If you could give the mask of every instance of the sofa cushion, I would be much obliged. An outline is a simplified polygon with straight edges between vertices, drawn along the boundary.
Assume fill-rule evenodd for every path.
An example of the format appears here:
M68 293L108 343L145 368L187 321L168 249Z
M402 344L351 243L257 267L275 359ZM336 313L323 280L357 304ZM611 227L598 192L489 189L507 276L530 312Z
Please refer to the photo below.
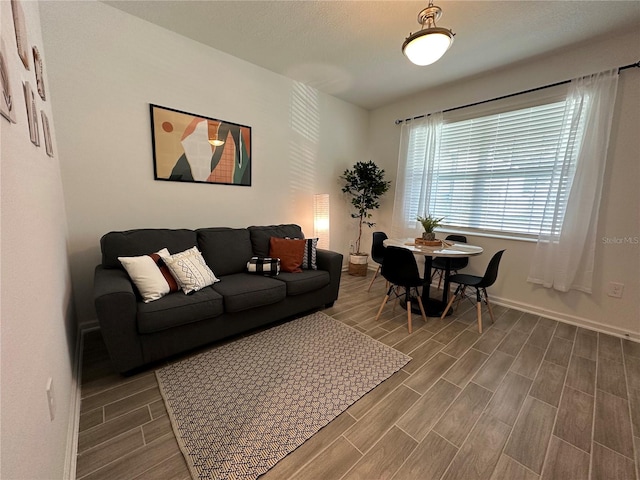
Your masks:
M143 334L151 333L190 323L196 322L221 315L223 311L223 299L221 295L209 287L188 295L181 292L172 293L150 303L139 302L137 315L138 331Z
M286 284L287 295L293 296L310 292L323 288L330 283L330 277L329 272L321 270L305 270L300 273L287 273L283 272L276 278Z
M273 237L283 238L287 237L296 238L303 238L304 236L299 226L294 224L285 224L281 225L261 226L251 226L247 228L249 232L254 255L261 257L265 257L269 256L270 238Z
M166 247L171 254L183 251L195 245L197 240L196 231L183 229L174 230L170 229L139 229L135 230L110 232L101 237L102 265L106 268L123 268L117 257L130 257L146 255Z
M286 295L286 287L285 283L272 278L243 273L229 275L224 277L211 288L223 296L225 312L230 313L245 310L275 303L285 299Z
M253 255L249 231L245 229L219 228L206 228L197 230L197 235L198 245L207 264L219 278L220 277L245 271L247 263Z

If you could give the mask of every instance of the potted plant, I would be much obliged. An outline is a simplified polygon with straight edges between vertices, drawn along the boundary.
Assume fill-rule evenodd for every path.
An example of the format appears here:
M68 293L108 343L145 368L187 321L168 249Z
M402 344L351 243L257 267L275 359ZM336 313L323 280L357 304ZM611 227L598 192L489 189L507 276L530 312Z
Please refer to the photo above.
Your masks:
M358 234L354 251L350 253L349 273L353 275L366 276L367 271L368 253L360 251L363 226L374 227L375 223L370 221L371 211L379 208L379 198L390 189L391 182L384 180L385 171L377 166L372 160L365 162L357 162L352 169L346 169L340 178L346 182L342 189L343 192L351 196L351 203L355 210L350 216L358 221Z
M424 230L422 237L424 240L431 241L435 241L435 236L434 229L439 226L444 217L437 218L429 214L424 217L418 216L417 219L421 224Z

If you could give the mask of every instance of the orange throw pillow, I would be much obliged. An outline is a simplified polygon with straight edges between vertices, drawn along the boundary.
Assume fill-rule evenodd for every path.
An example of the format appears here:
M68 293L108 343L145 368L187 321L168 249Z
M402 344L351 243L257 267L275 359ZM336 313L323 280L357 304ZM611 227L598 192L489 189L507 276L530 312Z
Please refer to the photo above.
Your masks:
M305 239L287 239L274 237L270 237L270 247L269 256L273 258L280 258L282 271L294 273L302 272L301 268L303 260L305 244Z

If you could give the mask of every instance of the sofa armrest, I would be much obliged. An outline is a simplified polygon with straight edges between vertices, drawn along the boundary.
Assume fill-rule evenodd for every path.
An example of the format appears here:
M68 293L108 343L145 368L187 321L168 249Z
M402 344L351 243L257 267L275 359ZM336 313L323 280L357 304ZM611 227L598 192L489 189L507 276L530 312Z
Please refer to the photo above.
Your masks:
M125 372L144 363L141 345L138 335L137 324L137 299L133 285L125 271L118 269L107 269L98 264L94 273L94 303L103 338L115 369L119 372Z
M318 269L328 271L330 275L330 289L329 298L325 301L326 305L331 305L338 297L342 269L343 255L339 253L327 250L317 249L317 255L316 260Z

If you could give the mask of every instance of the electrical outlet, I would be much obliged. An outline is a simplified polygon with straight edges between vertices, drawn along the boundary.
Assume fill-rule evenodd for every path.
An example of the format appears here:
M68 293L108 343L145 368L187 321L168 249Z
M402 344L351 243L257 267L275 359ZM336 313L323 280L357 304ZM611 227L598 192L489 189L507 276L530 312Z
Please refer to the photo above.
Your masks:
M47 399L50 417L51 422L55 419L55 415L56 407L54 394L52 378L50 377L47 382L46 389Z
M608 290L607 294L612 297L617 298L622 298L623 294L624 286L624 284L615 282L609 282Z

